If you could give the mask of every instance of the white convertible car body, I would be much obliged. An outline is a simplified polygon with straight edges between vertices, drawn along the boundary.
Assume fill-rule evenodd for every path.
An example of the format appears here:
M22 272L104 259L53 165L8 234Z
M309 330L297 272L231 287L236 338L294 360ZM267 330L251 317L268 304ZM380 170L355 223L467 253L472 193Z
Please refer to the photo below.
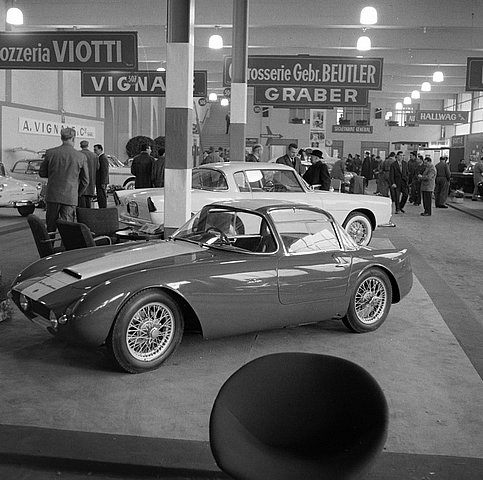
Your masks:
M271 163L226 162L202 165L192 169L192 214L197 213L205 205L220 201L252 198L257 199L273 199L305 203L329 211L359 245L368 245L375 227L391 224L391 202L389 198L383 197L314 190L289 166ZM164 188L152 188L116 192L116 199L119 206L121 222L136 227L141 227L150 224L157 226L161 229L164 223Z

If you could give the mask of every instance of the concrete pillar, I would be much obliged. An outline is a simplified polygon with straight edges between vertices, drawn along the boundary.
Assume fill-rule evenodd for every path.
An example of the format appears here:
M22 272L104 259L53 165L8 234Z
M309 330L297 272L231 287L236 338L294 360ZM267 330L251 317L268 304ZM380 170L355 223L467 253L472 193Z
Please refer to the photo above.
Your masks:
M192 123L194 56L194 0L168 0L167 9L167 61L166 84L166 115L165 119L166 141L165 200L165 237L171 234L175 229L183 224L191 215Z
M245 143L247 116L247 70L248 56L247 52L248 48L248 0L233 0L233 45L232 50L233 54L232 67L231 98L230 148L230 160L245 160Z

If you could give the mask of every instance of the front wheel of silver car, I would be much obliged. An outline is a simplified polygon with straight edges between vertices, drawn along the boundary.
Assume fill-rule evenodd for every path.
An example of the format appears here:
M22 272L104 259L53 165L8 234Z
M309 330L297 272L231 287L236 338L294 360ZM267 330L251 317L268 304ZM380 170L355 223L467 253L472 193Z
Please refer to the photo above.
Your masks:
M372 237L373 231L372 225L369 219L365 214L357 212L352 212L346 219L343 223L343 226L346 231L357 244L363 246L368 245Z
M363 333L375 330L380 327L385 320L389 312L392 301L392 288L390 280L384 272L378 269L372 268L365 272L358 280L351 296L348 312L342 319L345 326L350 330L357 333Z
M140 373L158 368L175 350L182 338L184 327L183 315L177 303L167 294L152 289L135 295L121 310L116 319L108 339L108 345L115 361L122 369L130 373Z

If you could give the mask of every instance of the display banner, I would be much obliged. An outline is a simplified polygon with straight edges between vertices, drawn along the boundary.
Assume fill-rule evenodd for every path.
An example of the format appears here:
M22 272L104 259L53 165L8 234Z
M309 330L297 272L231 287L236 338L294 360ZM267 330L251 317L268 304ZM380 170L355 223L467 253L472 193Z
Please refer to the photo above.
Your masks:
M248 56L247 86L298 86L351 87L378 90L382 89L383 58L327 57L303 56ZM223 85L228 87L231 83L232 57L224 57Z
M68 127L75 129L77 138L87 138L94 139L96 136L96 129L90 126L49 121L39 119L35 119L23 117L18 117L18 132L26 134L54 136L60 136L62 129Z
M254 91L254 105L277 106L303 108L318 108L352 106L368 106L368 89L344 88L299 87L266 86L268 87L255 86Z
M414 113L407 116L407 122L413 122L423 124L444 124L467 123L469 116L469 112L465 111L450 111L428 110L419 110Z
M81 83L81 96L134 96L166 97L166 72L139 71L126 73L109 71L111 72L82 72ZM201 70L199 71L194 71L193 92L193 97L206 97L207 93L207 71Z
M137 32L103 32L81 31L70 32L61 31L57 32L0 32L0 69L31 69L54 70L134 70L138 68L137 61Z
M467 57L466 83L466 91L483 91L483 57Z
M332 128L332 133L345 133L368 134L372 134L373 132L373 126L351 126L337 125L333 125Z

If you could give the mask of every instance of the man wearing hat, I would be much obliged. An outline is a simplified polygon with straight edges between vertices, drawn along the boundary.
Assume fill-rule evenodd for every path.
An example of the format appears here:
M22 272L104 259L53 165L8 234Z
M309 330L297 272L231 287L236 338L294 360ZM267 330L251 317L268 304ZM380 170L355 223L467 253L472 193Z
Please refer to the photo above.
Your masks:
M311 159L312 165L308 169L303 176L304 180L310 185L315 186L317 185L320 190L330 190L330 186L331 180L329 172L327 165L323 161L323 155L321 151L316 149L311 152Z
M55 232L57 228L57 219L69 221L75 221L75 210L78 203L78 198L86 189L89 183L89 175L86 157L74 148L75 132L74 128L63 128L61 132L62 145L47 150L39 171L40 177L48 178L45 200L47 205L46 214L47 229L49 233Z

